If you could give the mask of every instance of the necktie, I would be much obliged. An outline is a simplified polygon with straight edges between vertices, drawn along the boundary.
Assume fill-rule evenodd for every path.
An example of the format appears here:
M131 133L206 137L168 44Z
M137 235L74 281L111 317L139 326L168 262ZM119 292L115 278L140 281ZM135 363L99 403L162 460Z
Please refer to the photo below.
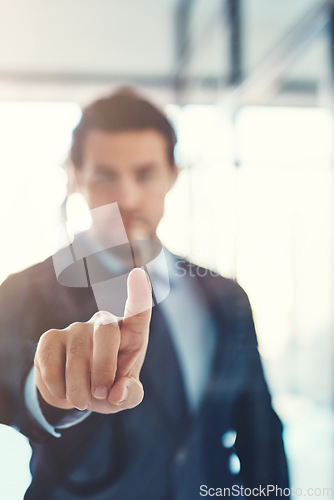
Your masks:
M146 382L152 386L152 381L162 403L175 424L179 427L184 425L189 415L181 369L168 327L167 322L158 304L152 310L152 318L151 322L149 342L145 363L150 366L149 375L146 371L145 375L155 379ZM143 372L145 373L144 367Z

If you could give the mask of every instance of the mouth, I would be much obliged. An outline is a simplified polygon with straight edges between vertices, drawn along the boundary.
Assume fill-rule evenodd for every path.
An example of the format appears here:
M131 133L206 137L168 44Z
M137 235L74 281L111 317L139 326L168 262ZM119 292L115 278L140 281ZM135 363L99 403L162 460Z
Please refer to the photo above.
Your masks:
M136 220L130 219L132 220L127 219L123 220L124 227L127 232L141 227L141 224Z
M145 227L144 221L138 218L132 218L122 217L122 219L125 229L128 229Z
M144 221L136 219L127 219L123 220L125 230L127 234L129 240L133 241L138 240L146 240L150 239L148 228Z

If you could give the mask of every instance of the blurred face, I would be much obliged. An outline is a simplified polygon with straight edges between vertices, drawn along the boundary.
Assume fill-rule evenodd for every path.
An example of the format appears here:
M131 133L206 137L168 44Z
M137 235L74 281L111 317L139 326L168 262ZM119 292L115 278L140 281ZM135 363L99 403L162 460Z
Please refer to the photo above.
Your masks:
M139 131L107 132L97 130L89 132L85 141L83 163L80 169L73 169L78 189L84 196L91 210L117 201L127 235L130 240L141 239L155 239L157 226L163 214L165 196L174 183L177 173L175 165L171 166L168 160L166 139L159 133L151 128ZM101 214L98 221L94 221L95 237L102 242L108 237L108 232L112 230L108 221L108 215Z

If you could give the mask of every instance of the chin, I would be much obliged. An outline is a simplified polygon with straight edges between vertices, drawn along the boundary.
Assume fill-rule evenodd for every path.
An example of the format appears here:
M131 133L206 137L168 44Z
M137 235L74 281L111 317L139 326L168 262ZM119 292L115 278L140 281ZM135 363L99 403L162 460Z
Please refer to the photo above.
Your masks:
M135 226L125 227L127 235L130 241L141 240L149 240L153 239L152 237L152 233L153 232L149 231L147 227L133 225Z

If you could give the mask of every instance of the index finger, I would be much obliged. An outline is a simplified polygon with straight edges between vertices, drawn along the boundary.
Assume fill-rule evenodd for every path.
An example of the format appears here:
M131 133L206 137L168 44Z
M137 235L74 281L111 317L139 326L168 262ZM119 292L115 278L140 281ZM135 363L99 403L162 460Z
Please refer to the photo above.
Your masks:
M128 277L127 287L128 291L128 296L125 307L124 318L121 330L121 340L120 351L126 351L129 355L135 351L146 350L148 340L149 326L152 308L152 291L148 276L144 270L140 268L135 268L130 273Z
M146 325L148 328L151 315L152 305L152 290L149 278L146 272L140 268L134 268L129 274L127 282L127 287L128 297L126 301L124 315L124 323L136 329Z

